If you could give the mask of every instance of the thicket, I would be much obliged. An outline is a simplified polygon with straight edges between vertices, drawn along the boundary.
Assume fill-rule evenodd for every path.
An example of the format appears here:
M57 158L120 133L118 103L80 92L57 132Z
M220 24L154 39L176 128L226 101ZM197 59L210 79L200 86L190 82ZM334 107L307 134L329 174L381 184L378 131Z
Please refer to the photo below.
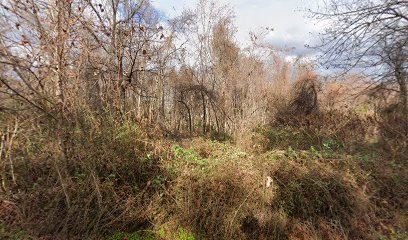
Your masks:
M165 25L148 1L28 1L7 0L0 3L0 164L1 181L0 204L0 238L14 239L251 239L399 239L407 237L408 181L406 116L400 98L386 89L375 89L364 95L365 100L342 106L335 105L350 95L334 91L315 73L308 61L301 59L295 62L284 59L283 52L264 42L263 37L269 32L252 33L252 45L242 50L234 40L232 14L226 9L206 1Z

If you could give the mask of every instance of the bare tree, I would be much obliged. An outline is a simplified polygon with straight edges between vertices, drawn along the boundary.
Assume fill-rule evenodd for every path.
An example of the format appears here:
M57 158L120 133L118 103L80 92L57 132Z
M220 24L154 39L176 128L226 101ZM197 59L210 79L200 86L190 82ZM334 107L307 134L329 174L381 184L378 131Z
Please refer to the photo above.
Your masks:
M362 73L379 83L389 87L397 84L400 96L400 103L406 111L407 101L407 80L408 24L408 2L397 0L381 0L377 1L365 0L343 0L339 1L331 0L325 0L320 9L311 12L312 16L327 25L326 29L320 36L321 44L314 47L322 51L322 55L319 59L324 66L347 72L353 71Z

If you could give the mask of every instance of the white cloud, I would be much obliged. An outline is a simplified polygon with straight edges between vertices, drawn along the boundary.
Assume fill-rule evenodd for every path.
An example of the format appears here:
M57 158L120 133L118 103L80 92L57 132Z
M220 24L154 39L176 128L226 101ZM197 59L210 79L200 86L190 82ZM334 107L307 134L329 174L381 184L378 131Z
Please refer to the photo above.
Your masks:
M306 9L316 7L317 1L303 0L222 0L217 2L226 3L233 8L235 12L235 24L238 30L237 35L237 40L242 44L248 43L249 39L249 32L260 27L270 27L275 30L267 37L267 40L278 47L296 48L292 54L301 55L311 54L310 50L303 46L312 42L313 40L311 32L316 32L320 29L309 19L304 18ZM153 0L153 5L170 17L175 16L182 12L183 8L192 8L197 2L197 0Z

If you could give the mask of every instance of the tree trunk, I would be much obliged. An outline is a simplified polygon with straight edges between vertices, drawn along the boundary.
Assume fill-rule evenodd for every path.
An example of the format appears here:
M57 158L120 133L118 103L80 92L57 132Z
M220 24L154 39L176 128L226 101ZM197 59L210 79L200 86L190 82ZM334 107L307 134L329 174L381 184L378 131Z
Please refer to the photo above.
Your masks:
M181 100L178 101L183 104L186 108L188 114L188 118L189 130L191 134L193 132L192 119L191 110L188 105L187 102L186 104L182 98Z
M63 107L64 103L64 77L63 72L64 62L63 64L64 58L64 45L65 45L63 25L64 15L64 1L62 0L57 0L57 12L58 10L57 17L57 38L55 58L56 62L56 88L56 95L58 104L60 108L60 112L62 112Z
M203 117L202 120L203 134L206 134L206 125L207 115L206 106L205 95L202 90L201 92L202 102Z
M407 78L404 70L402 65L402 61L399 61L395 68L395 75L397 82L399 86L399 100L404 120L405 128L405 136L408 136L408 93Z

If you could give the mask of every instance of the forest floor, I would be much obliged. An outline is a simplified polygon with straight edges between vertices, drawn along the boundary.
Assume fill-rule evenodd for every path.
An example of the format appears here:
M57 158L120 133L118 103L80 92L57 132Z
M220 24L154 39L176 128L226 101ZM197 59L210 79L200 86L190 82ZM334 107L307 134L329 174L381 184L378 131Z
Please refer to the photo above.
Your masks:
M235 144L198 137L179 141L158 139L149 141L142 139L139 130L127 130L116 132L114 138L107 133L82 138L78 136L71 150L71 162L69 166L51 161L46 149L40 149L28 154L36 154L38 160L27 165L23 162L16 164L15 171L20 189L2 197L0 208L0 236L4 239L110 239L114 240L161 239L191 240L198 239L408 239L408 171L406 160L390 161L381 149L375 146L354 149L351 153L338 148L331 142L305 150L298 150L290 148L260 151L254 142L247 147L239 147ZM60 176L55 169L60 169Z

